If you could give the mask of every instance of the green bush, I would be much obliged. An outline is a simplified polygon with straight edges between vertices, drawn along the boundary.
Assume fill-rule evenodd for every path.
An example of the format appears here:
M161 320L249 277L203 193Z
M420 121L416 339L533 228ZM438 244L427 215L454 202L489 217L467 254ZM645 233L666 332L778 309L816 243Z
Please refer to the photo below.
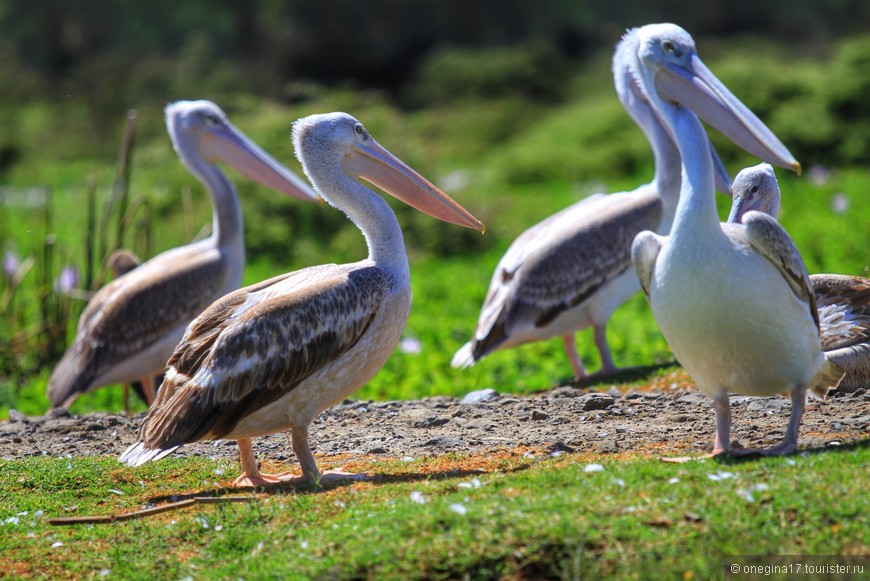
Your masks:
M543 41L533 41L521 45L473 49L449 47L437 50L423 62L407 92L409 102L417 106L447 103L459 100L489 98L511 95L552 102L565 97L565 79L569 65L553 46Z

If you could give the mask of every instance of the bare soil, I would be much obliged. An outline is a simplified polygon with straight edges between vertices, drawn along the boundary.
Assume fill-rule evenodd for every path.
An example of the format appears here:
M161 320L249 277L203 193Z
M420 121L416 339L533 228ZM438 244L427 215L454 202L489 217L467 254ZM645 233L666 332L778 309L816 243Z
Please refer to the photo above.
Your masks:
M599 386L594 390L568 385L524 397L487 390L467 395L468 401L447 397L432 397L417 401L393 401L381 402L348 400L325 411L310 427L312 449L321 459L339 455L343 458L416 457L455 452L479 455L488 451L526 448L548 454L577 451L604 454L676 455L708 451L712 446L715 418L710 399L698 391L684 372L678 370L654 380L652 385L621 391L615 387ZM60 409L41 417L27 417L13 411L8 421L0 422L0 459L43 455L54 456L118 455L134 441L144 414L132 417L103 413L72 416ZM837 393L823 401L811 400L803 419L799 444L800 449L818 449L854 444L870 436L870 392L860 389L852 393ZM791 410L787 398L763 398L732 396L732 439L742 447L767 447L780 442ZM278 434L254 440L255 451L261 459L276 462L296 462L286 434ZM234 441L211 441L185 445L174 454L216 457L237 457Z

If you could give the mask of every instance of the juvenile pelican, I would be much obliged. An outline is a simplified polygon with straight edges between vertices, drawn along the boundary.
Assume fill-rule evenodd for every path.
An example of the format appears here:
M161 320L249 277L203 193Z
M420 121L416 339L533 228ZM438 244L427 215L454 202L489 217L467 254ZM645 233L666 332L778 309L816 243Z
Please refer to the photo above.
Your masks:
M364 179L423 212L447 222L483 230L483 225L464 209L377 143L354 117L342 113L306 117L293 124L293 140L297 156L321 197L343 212L360 228L368 245L369 257L353 264L317 266L286 274L239 290L216 302L191 323L172 358L162 387L141 428L137 442L125 451L120 460L134 466L165 456L183 444L204 439L235 439L239 443L242 475L234 482L235 486L253 486L293 479L310 481L354 476L338 472L319 473L308 442L308 425L325 408L360 388L381 368L399 340L410 310L409 269L400 226L385 200L356 181ZM289 429L302 476L260 474L253 452L251 438Z
M129 250L123 248L113 251L106 262L114 280L136 268L141 264L141 260L136 254ZM124 411L126 415L130 415L129 396L130 386L143 401L150 404L146 396L143 382L139 381L132 382L123 384L123 399Z
M818 311L822 347L827 357L844 370L845 375L837 388L842 391L853 391L857 389L870 387L870 279L854 276L831 274L815 274L810 277ZM767 163L742 170L735 179L733 186L733 202L728 222L740 223L745 213L752 210L763 212L777 218L780 200L780 191L772 168Z
M75 340L53 371L48 383L48 397L54 406L69 407L80 394L104 385L142 380L147 402L154 400L153 377L163 372L165 364L189 322L212 302L240 285L244 263L244 244L242 214L235 190L215 163L224 161L254 181L302 200L313 201L317 196L305 182L276 161L233 126L219 107L210 101L179 101L166 107L166 123L174 148L184 164L208 189L213 205L213 233L208 239L163 252L100 289L90 301L80 318Z
M472 339L457 351L451 363L454 368L471 366L494 351L513 347L529 342L561 337L575 376L579 379L588 375L576 348L575 332L591 326L602 364L601 373L617 372L606 337L606 325L613 312L641 288L631 267L631 242L644 229L666 234L670 229L679 196L681 175L679 152L654 111L654 106L640 90L629 47L622 42L615 51L612 70L619 100L650 141L655 161L654 180L629 192L591 196L563 210L526 230L514 241L496 267ZM720 191L730 192L730 180L715 151L711 148L717 169L717 186Z
M780 165L801 168L784 146L701 62L690 34L673 24L660 24L629 31L622 41L631 44L643 91L656 104L682 155L683 173L681 194L670 236L663 237L650 232L641 232L632 245L632 258L655 317L675 356L706 394L713 398L717 416L715 441L712 453L758 453L769 455L789 453L795 450L807 388L822 394L839 382L843 372L824 356L819 339L817 315L808 276L799 254L784 230L771 217L755 211L744 216L744 225L719 223L713 192L713 166L706 135L693 110L706 112L706 120L732 139L754 141ZM751 395L770 395L791 391L792 413L782 444L760 451L731 449L728 390ZM679 103L694 103L690 110Z

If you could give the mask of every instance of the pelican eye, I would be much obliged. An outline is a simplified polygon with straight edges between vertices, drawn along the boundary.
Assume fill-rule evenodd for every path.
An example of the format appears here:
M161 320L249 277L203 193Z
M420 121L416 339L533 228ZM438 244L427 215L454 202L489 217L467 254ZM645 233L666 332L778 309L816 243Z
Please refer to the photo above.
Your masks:
M207 123L211 125L217 125L221 123L220 117L213 113L204 113L204 117Z
M754 185L750 190L750 193L754 194L758 192L759 191L759 187L758 185Z
M354 127L355 132L359 135L363 136L365 134L365 130L361 123L356 123Z
M666 54L670 54L678 58L682 56L682 51L677 47L675 43L669 40L662 41L662 49Z

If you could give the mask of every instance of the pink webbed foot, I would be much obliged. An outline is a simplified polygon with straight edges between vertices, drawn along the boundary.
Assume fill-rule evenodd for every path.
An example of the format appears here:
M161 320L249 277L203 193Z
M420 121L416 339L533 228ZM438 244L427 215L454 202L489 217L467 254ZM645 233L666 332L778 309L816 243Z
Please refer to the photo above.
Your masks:
M244 473L234 480L231 486L239 488L248 487L260 487L273 485L282 482L282 480L276 476L258 473L254 474L248 474Z

